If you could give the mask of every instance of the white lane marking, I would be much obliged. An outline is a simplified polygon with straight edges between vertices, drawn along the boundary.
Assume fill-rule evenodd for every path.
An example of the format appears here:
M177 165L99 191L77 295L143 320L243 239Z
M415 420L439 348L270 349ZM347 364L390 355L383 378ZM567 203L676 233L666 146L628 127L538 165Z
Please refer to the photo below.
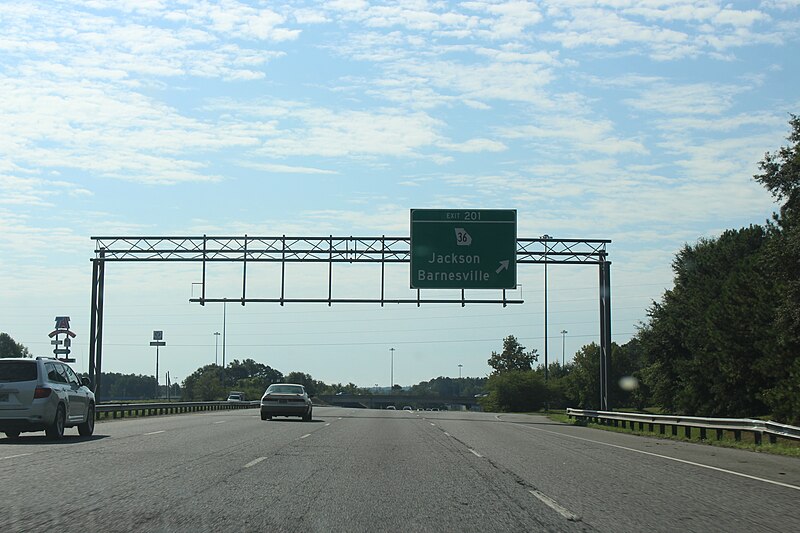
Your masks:
M580 517L572 513L544 494L536 490L528 490L531 494L563 517L570 521L580 521Z
M222 424L228 422L226 421L216 421L218 422L214 422L214 424Z
M584 441L646 455L660 458L681 463L737 476L774 485L796 490L800 490L800 486L793 485L746 474L726 469L703 464L650 452L635 449L585 438L527 426L522 424L515 424L529 429Z
M330 423L326 423L325 426L325 427L329 427L331 424Z
M312 435L309 433L310 434L306 434L300 437L300 439L304 439Z
M162 431L156 431L143 434L145 435L153 435L163 433L166 431L164 430L160 430Z
M338 417L337 420L342 420L342 417Z
M468 449L469 451L477 457L480 458L484 457L473 449Z
M15 458L27 456L32 455L32 453L22 453L24 454L20 454L8 456L0 458L0 460L12 459Z
M445 435L449 437L450 437L450 434L448 432L444 432Z
M266 457L260 457L244 465L244 468L249 468L257 464L266 459L268 458Z
M430 423L431 426L436 426L436 424L434 423Z

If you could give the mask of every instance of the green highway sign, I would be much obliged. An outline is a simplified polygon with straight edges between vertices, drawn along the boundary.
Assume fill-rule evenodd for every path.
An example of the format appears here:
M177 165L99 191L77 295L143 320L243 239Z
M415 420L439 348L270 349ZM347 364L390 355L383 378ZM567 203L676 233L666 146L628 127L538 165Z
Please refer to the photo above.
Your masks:
M410 288L415 289L512 289L516 287L516 273L517 215L516 210L453 210L412 209L410 217L410 263L411 267Z

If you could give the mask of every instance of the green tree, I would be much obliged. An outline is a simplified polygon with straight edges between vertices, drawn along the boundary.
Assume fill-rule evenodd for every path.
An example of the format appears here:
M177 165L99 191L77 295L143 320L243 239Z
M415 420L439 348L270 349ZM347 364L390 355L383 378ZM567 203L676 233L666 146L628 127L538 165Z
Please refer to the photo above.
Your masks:
M668 411L701 416L758 416L768 410L760 395L769 384L769 377L764 371L763 363L775 351L775 303L779 297L779 287L763 259L769 232L760 226L752 225L740 230L727 230L718 239L703 239L693 246L686 245L677 255L673 263L675 287L650 309L650 322L638 332L645 363L640 375L655 401Z
M503 341L503 351L499 353L493 351L488 363L494 369L495 373L499 373L509 371L524 371L531 370L533 362L537 361L538 357L535 349L525 353L525 347L521 345L513 335L506 337Z
M214 363L200 368L193 373L184 380L184 389L185 399L189 400L206 401L221 400L227 397L228 387L224 386L222 382L222 368Z
M568 401L574 407L585 409L599 409L600 405L599 397L600 393L599 384L600 379L599 372L599 366L600 348L595 342L582 347L574 356L571 370L563 388Z
M761 397L771 409L776 419L789 423L800 424L800 116L790 115L791 131L788 138L790 145L782 147L775 153L767 153L759 165L761 172L753 177L771 192L776 200L783 202L772 226L772 237L765 250L764 262L771 277L779 286L778 295L776 299L775 338L777 345L769 356L762 361L762 371L769 377L769 385L763 390Z
M548 395L548 390L540 373L530 370L505 370L507 371L493 373L488 379L485 388L489 395L479 400L484 410L504 412L526 412L540 410L544 405Z
M294 383L303 385L307 393L311 396L319 394L320 387L319 386L320 382L314 380L310 374L301 372L293 371L285 376L285 381L288 383Z
M12 337L6 333L0 333L0 358L25 357L32 357L27 347L14 341Z

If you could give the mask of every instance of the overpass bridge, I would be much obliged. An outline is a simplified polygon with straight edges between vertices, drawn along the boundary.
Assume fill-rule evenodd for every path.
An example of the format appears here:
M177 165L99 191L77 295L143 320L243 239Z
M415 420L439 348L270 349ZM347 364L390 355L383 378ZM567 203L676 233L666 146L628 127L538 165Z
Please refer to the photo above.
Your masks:
M451 409L455 406L462 406L467 410L480 410L479 398L468 396L428 396L397 394L380 394L370 395L339 394L335 395L320 395L313 397L331 406L377 409L385 409L390 406L400 409L405 406L410 406L415 409L437 408L442 409Z

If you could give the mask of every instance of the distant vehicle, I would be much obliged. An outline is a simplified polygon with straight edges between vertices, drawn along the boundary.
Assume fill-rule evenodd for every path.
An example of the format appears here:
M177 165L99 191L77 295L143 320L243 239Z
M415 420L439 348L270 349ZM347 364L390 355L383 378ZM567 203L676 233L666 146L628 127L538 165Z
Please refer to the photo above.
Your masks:
M93 434L95 423L95 397L89 386L88 378L80 379L74 371L65 363L48 357L35 358L0 358L0 431L4 432L9 439L17 439L22 432L45 431L48 438L55 440L63 438L65 428L77 426L80 436L89 436Z
M231 391L227 399L228 402L244 402L245 400L245 393L236 391Z
M394 405L390 405L386 407L386 410L396 410L396 407Z
M303 386L298 384L291 384L282 383L270 385L262 396L260 404L261 420L271 420L273 416L299 416L305 421L311 421L313 413L313 405Z
M412 407L410 406L405 406L401 409L404 411L413 411Z

